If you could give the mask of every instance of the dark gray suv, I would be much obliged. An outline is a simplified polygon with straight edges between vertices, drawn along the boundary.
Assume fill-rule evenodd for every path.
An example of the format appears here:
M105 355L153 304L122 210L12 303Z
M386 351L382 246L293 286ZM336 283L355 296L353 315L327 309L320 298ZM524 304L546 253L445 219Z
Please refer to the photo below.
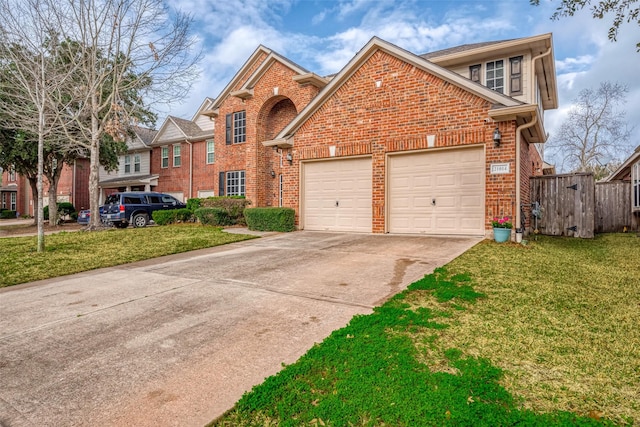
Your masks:
M187 206L171 195L154 192L144 192L135 191L127 192L113 193L107 197L104 204L100 209L100 214L102 222L109 222L119 228L125 228L131 223L135 227L145 227L151 219L152 211L183 208Z

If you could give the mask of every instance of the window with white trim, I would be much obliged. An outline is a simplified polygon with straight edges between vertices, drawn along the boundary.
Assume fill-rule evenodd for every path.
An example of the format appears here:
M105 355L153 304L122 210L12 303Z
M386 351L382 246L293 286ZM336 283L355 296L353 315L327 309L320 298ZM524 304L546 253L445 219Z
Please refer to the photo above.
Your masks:
M177 167L181 166L181 145L174 145L173 148L173 167Z
M231 171L226 173L226 196L245 196L245 171Z
M127 174L131 173L131 159L130 155L125 155L124 160L124 170L125 174Z
M486 62L486 79L485 84L488 88L496 91L500 93L504 93L504 60L495 60L497 61Z
M16 211L17 209L17 195L15 192L11 192L10 195L10 210L12 211Z
M14 167L12 166L9 167L8 176L8 181L11 182L15 182L16 180L16 172Z
M169 148L165 146L161 148L161 168L168 168L169 160Z
M214 141L212 140L207 140L206 143L206 163L209 164L213 164L215 160L215 150Z
M140 172L141 170L141 158L140 154L135 154L134 157L134 172Z
M233 112L233 143L242 143L246 141L246 111L242 111L238 112Z

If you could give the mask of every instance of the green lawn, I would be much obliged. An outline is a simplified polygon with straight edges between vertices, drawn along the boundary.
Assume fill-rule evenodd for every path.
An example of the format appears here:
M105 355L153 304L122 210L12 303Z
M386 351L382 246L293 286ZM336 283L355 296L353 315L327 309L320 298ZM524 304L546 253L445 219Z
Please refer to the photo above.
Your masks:
M79 231L75 232L63 232L45 236L45 253L36 253L37 237L12 237L0 238L0 287L44 279L137 261L230 243L253 238L253 236L225 233L220 228L191 224L140 228L114 229L92 232Z
M640 238L632 234L609 234L590 240L542 237L526 245L484 241L443 268L417 282L369 315L354 317L348 326L335 332L296 362L244 395L233 410L211 424L222 426L399 426L614 425L639 425L640 413Z

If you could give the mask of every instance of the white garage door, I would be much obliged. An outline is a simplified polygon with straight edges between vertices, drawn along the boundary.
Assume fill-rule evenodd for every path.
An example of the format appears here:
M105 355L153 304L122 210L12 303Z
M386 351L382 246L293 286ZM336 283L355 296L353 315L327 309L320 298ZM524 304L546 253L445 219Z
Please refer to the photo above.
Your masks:
M389 192L388 228L390 233L411 233L477 235L484 235L484 207L485 167L483 147L468 148L434 151L388 156Z
M371 158L356 158L304 163L304 189L303 206L304 228L308 230L368 232L372 231L372 163Z

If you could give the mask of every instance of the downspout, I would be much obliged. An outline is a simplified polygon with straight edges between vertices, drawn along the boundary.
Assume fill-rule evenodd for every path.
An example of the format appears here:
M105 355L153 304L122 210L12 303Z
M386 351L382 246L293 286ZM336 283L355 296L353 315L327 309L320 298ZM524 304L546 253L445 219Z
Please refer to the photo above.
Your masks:
M193 175L193 146L191 142L187 139L186 141L189 145L189 160L190 158L189 167L189 190L188 199L192 198Z
M519 126L516 130L516 209L516 227L519 228L521 223L521 211L520 207L521 201L521 191L520 187L521 175L521 155L520 151L521 139L521 131L535 125L538 120L538 114L536 109L536 114L531 121ZM532 95L534 97L536 84L535 67L536 61L551 54L551 46L547 50L547 51L532 58L531 64L531 91Z

